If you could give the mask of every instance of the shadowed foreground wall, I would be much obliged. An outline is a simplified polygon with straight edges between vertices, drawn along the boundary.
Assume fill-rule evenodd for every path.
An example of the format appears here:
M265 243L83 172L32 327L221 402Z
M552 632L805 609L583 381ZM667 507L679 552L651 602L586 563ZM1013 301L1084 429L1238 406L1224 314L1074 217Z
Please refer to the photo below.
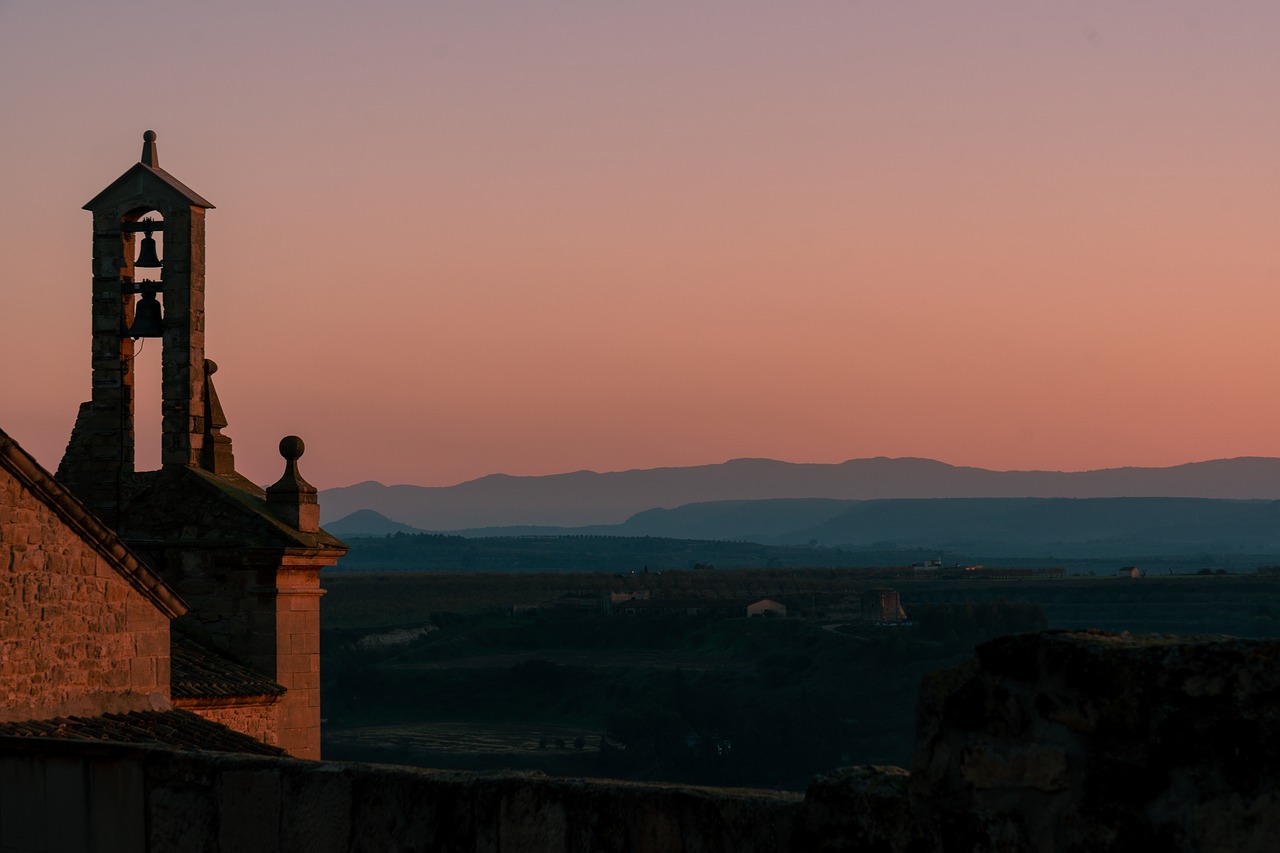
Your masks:
M980 647L976 662L928 678L921 694L916 769L853 768L816 781L804 794L549 778L532 774L474 774L142 748L82 742L12 738L0 740L0 849L119 851L437 851L595 853L850 851L925 853L932 851L1271 851L1280 832L1280 643L1117 636L1084 631L1003 638Z

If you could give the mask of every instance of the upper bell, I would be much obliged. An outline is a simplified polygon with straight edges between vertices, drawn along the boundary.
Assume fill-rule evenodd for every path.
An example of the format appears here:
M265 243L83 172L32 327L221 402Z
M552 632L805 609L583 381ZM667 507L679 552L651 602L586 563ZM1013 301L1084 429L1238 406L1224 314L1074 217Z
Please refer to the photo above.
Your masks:
M154 268L158 268L163 265L157 254L155 239L151 236L151 232L147 231L140 244L138 257L134 264L135 267Z

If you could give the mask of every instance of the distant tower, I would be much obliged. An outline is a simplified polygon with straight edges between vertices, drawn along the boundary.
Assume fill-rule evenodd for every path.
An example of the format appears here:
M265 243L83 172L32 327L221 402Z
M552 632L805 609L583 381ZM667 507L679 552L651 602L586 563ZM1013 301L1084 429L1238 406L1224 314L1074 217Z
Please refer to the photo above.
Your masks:
M83 403L57 476L165 580L192 608L173 628L203 647L228 656L270 679L266 687L246 695L184 693L182 706L307 758L320 757L319 628L320 571L346 553L346 546L320 528L316 489L303 479L297 466L305 446L295 435L279 443L286 471L267 491L236 473L230 438L221 433L227 422L211 379L218 366L205 357L205 211L214 206L159 167L155 132L145 132L142 159L84 206L93 213L92 397ZM136 472L134 453L134 340L153 337L162 342L162 468L158 471ZM156 282L144 278L146 269L163 270ZM153 234L163 235L163 259L158 255Z

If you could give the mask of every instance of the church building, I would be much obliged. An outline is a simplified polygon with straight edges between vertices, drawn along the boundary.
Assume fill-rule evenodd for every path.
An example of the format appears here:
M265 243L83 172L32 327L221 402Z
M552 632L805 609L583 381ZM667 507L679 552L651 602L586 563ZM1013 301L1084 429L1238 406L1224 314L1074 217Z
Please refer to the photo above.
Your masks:
M251 744L305 758L320 758L319 614L321 570L335 564L347 547L320 528L317 492L298 472L304 442L294 435L280 441L284 474L266 490L237 473L226 419L212 381L218 365L206 357L204 223L212 204L160 167L155 133L146 131L141 159L84 206L92 213L91 399L81 405L66 452L54 477L0 431L0 733L43 734L87 730L105 726L120 741L119 726L149 726L181 741L184 731L204 733L206 746L221 737L226 749ZM135 466L134 348L150 337L161 343L161 469L141 472Z

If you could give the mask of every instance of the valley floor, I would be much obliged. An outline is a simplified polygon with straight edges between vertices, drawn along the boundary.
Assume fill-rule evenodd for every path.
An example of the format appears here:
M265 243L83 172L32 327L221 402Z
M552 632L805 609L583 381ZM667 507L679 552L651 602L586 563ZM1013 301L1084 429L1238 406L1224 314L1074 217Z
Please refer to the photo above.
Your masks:
M1280 636L1280 579L1257 576L894 581L912 625L880 628L857 621L856 601L862 590L885 586L884 580L853 570L670 573L641 580L654 595L756 594L790 603L786 618L632 617L606 615L603 607L549 608L519 617L507 615L512 604L588 600L608 589L637 585L634 576L591 575L337 574L325 576L323 643L324 754L329 758L476 770L519 769L551 773L802 790L814 775L848 764L911 764L917 687L922 675L968 659L974 644L995 635L1047 628L1101 628L1115 631Z

